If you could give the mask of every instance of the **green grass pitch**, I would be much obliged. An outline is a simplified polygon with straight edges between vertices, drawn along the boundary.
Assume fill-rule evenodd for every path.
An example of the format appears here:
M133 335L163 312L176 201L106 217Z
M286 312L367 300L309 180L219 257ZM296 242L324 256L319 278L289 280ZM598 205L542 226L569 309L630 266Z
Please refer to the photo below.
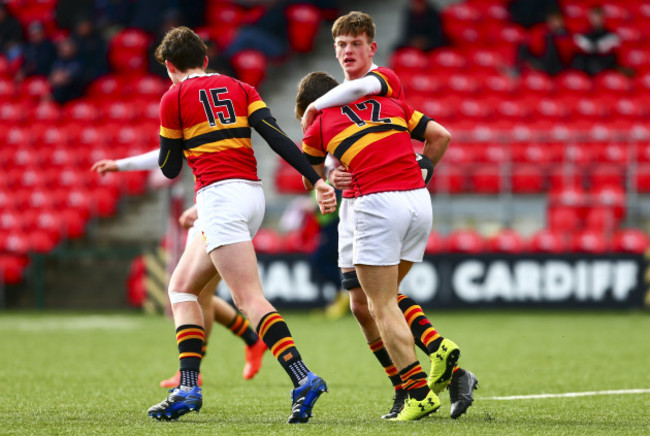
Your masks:
M443 405L438 412L417 422L403 423L384 422L379 418L392 404L392 389L384 373L368 349L352 316L333 322L302 312L283 313L308 367L326 379L330 390L316 404L313 417L308 424L290 426L285 423L290 411L290 381L268 352L261 371L253 380L245 381L241 376L243 364L243 342L216 324L203 365L204 389L203 411L182 416L178 422L160 422L149 419L146 409L167 395L157 382L175 373L177 361L172 321L164 317L125 313L0 313L0 434L42 435L239 434L377 435L381 434L436 435L543 434L566 435L650 435L650 315L646 312L553 312L477 311L437 313L426 309L438 330L462 346L461 365L473 371L481 381L474 406L458 420L450 420L448 392L442 394ZM646 389L642 393L537 399L499 400L493 397L629 389ZM424 368L428 370L428 358L418 353Z

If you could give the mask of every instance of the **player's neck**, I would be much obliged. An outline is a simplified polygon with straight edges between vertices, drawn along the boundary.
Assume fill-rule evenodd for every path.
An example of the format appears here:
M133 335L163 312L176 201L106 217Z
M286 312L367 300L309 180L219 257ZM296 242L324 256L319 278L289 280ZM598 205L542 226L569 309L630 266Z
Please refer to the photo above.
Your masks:
M176 84L182 81L186 78L193 75L202 75L206 74L204 69L200 68L195 68L193 69L189 69L185 71L177 71L173 73L172 81Z

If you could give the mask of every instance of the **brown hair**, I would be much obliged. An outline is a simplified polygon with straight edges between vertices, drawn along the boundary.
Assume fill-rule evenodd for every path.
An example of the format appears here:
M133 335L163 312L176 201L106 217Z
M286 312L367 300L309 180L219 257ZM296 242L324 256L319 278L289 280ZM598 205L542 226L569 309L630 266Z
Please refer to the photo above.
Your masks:
M172 29L166 33L162 41L155 51L155 57L158 62L164 65L166 60L170 61L176 68L182 72L195 68L202 68L204 64L204 60L207 53L207 46L199 36L189 28L184 26L180 26Z
M298 90L296 98L295 114L298 119L300 119L309 105L318 98L330 90L338 85L338 83L334 77L325 72L312 72L304 77L300 82L298 86Z
M353 11L340 17L332 24L332 35L334 39L338 36L348 35L357 36L365 33L367 36L369 44L373 42L375 37L375 25L370 15L359 11Z

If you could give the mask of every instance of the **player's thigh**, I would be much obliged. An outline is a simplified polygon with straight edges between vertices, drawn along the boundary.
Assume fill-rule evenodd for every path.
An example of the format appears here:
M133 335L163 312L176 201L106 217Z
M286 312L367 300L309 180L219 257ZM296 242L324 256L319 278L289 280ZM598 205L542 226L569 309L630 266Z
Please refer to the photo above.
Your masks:
M170 278L169 285L169 292L184 292L199 295L209 281L215 277L216 270L205 250L205 244L201 235L197 233L187 246L181 257Z
M247 241L251 241L259 229L264 217L265 204L264 195L261 183L253 181L235 180L222 183L216 183L200 190L197 194L197 209L206 243L206 249L208 253L220 246Z
M220 246L210 252L210 257L225 282L230 290L236 302L253 298L264 298L257 264L257 260L252 242L247 241Z
M375 312L377 309L396 302L398 290L398 265L369 265L357 264L356 269L363 289L369 301L371 309Z
M353 258L354 264L375 265L399 265L401 249L403 240L408 231L412 218L411 212L401 192L386 192L367 195L355 199L354 208L354 229Z
M433 220L433 216L430 195L426 188L416 190L403 192L403 206L408 209L410 216L409 226L402 238L402 243L400 253L400 258L402 261L421 262L423 258L426 247L427 240L431 231Z

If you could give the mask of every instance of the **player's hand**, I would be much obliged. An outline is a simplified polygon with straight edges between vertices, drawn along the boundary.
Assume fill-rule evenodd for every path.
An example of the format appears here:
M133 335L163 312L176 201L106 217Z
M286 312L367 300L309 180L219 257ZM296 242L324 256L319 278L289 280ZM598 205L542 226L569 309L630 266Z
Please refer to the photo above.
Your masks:
M313 102L306 109L301 119L301 123L303 132L304 133L307 129L313 122L315 117L318 112Z
M198 218L198 214L197 210L196 205L194 205L183 212L179 218L179 223L182 228L187 229L191 228L194 224L194 223Z
M90 170L98 173L103 176L107 173L112 172L117 172L118 168L115 160L105 159L94 163Z
M328 178L330 182L336 189L341 190L350 189L352 182L352 178L351 173L348 172L345 167L340 166L330 171Z
M336 194L334 188L326 183L324 180L321 179L316 182L315 186L316 192L316 197L321 213L324 214L335 212L337 207Z

